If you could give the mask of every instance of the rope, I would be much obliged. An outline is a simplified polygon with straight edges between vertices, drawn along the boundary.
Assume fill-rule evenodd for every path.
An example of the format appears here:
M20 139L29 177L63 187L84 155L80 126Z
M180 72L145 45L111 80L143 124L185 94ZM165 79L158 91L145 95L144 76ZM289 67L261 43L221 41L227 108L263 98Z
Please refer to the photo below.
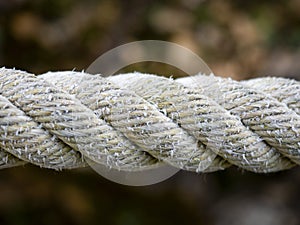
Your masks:
M18 166L28 162L42 167L59 170L77 168L87 166L86 159L102 165L124 171L144 170L165 163L181 169L198 172L210 172L224 169L232 165L254 172L261 173L274 172L291 168L300 163L300 82L282 78L260 78L240 82L223 78L198 74L194 76L174 80L154 75L137 73L122 74L106 78L81 72L51 72L38 76L25 72L12 69L0 68L0 168Z

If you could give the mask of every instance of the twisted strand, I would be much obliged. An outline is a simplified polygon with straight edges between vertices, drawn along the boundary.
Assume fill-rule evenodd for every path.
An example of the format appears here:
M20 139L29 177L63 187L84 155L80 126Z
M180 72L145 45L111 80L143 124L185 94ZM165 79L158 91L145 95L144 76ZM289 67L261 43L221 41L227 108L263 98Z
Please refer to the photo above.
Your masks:
M125 171L145 170L165 163L181 169L198 172L210 172L226 168L232 165L254 172L265 173L288 169L300 163L300 82L281 78L262 78L239 82L213 76L199 75L174 80L153 75L137 73L123 74L106 78L81 72L50 72L39 76L16 70L0 68L0 168L18 166L28 162L42 167L56 169L68 169L86 166L86 159L99 164Z

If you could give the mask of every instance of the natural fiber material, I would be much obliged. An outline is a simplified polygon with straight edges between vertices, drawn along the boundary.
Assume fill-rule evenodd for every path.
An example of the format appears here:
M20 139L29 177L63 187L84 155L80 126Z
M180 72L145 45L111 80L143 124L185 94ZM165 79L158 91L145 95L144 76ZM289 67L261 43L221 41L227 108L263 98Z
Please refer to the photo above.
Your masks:
M22 71L0 68L0 168L20 165L27 162L47 168L60 169L74 168L86 166L85 159L113 168L128 171L143 170L164 163L186 170L198 172L209 172L227 168L232 164L249 171L266 173L288 169L300 163L300 82L282 78L262 78L239 82L213 76L199 75L175 80L152 75L137 73L123 74L106 78L81 72L54 72L37 76Z

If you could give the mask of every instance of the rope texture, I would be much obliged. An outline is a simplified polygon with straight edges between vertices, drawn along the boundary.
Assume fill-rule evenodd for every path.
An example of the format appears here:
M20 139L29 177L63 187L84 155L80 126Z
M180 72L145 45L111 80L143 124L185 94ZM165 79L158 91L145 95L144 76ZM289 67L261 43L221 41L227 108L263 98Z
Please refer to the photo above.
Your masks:
M300 164L300 82L282 78L259 78L240 82L228 79L200 74L175 80L153 75L137 73L122 74L106 78L81 72L68 71L64 72L51 72L38 76L25 72L12 69L0 68L0 168L12 167L30 163L46 168L59 170L77 168L87 166L86 159L102 165L125 171L145 170L165 163L181 169L198 172L210 172L224 169L232 165L257 173L267 173L288 169Z

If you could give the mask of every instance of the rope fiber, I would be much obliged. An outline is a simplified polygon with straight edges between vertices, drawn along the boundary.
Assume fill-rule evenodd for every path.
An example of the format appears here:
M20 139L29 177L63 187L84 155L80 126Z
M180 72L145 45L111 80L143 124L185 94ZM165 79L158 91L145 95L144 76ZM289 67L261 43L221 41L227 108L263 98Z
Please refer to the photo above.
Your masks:
M211 75L199 75L176 79L135 72L108 77L72 71L58 72L49 72L38 76L14 69L0 68L0 168L14 167L28 163L55 170L78 168L87 166L86 160L122 171L139 171L154 167L160 164L167 164L177 168L197 172L211 172L227 168L232 165L257 173L267 173L289 169L300 164L300 82L283 78L258 78L240 82Z

